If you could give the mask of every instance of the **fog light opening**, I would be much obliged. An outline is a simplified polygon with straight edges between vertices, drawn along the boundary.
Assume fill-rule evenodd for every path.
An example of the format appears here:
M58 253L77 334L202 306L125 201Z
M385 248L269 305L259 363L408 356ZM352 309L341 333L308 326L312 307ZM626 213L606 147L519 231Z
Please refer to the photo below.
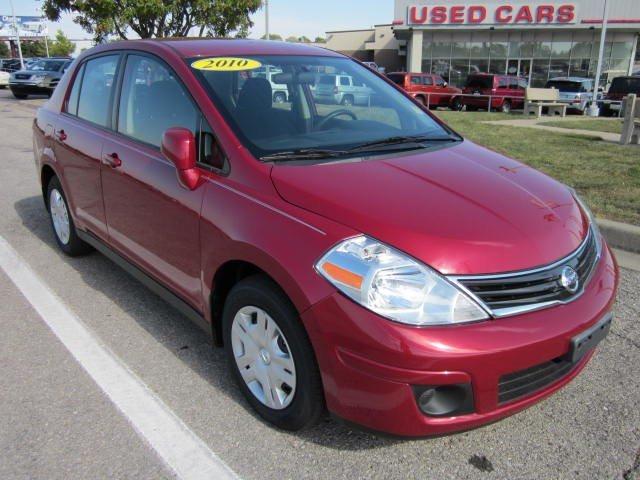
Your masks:
M451 416L469 413L473 412L473 396L470 384L457 384L455 385L427 386L418 386L414 387L415 394L419 409L425 414L431 416Z

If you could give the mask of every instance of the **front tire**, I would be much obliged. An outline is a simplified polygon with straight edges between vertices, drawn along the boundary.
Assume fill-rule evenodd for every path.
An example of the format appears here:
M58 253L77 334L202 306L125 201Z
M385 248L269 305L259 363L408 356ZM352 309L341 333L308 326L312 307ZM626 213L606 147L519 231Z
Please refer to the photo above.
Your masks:
M12 91L13 96L17 99L23 100L21 99L27 99L28 95L23 93L18 93L14 91Z
M344 106L353 106L354 104L354 99L352 96L348 95L347 95L343 97L341 104Z
M508 114L511 112L511 108L512 106L510 101L509 100L505 100L502 104L501 108L500 109L502 113L504 113Z
M83 255L90 252L92 248L78 237L73 220L70 214L68 204L63 190L58 177L53 177L48 185L46 201L53 230L56 241L60 249L66 254L73 257Z
M324 398L320 375L311 344L294 307L278 286L265 276L257 275L246 278L234 286L226 299L223 314L223 339L228 362L234 377L246 399L262 418L282 429L294 431L316 424L324 411Z

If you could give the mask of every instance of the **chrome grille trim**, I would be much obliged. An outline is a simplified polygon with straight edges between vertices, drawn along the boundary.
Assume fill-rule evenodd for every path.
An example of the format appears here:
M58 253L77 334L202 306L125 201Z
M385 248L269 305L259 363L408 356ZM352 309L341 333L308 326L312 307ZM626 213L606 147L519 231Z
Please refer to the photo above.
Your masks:
M533 269L499 274L477 275L456 275L446 276L449 280L473 299L494 318L500 318L538 310L574 301L582 295L592 276L601 257L602 239L594 228L590 227L585 238L578 248L567 256L551 264ZM545 296L553 298L547 301L532 301L528 304L522 290L542 290L534 288L537 285L552 284L559 279L552 272L567 265L575 265L577 271L585 270L580 277L580 288L573 294L568 294L558 289L546 293ZM506 301L488 301L482 298L482 292L477 289L487 286L493 289L489 292L498 295L503 292L494 292L494 288L502 288L505 295L509 294L509 289L504 285L513 284L512 290L519 290L513 297L521 294L522 298L512 299L511 303L522 303L518 305L513 305L502 307L497 307L491 304L502 303L510 303ZM517 278L522 278L521 283L527 284L519 287ZM473 282L478 282L474 287ZM549 276L544 276L548 272Z

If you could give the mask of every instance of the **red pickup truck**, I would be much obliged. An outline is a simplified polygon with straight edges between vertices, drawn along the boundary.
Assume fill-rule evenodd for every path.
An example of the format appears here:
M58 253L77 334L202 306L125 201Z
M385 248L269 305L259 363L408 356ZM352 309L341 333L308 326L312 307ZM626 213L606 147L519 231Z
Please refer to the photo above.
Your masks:
M461 89L449 86L445 80L440 76L435 74L399 72L395 72L387 75L389 79L401 87L414 98L424 105L431 107L445 106L459 111L462 107L462 103L460 98L455 95L462 93Z

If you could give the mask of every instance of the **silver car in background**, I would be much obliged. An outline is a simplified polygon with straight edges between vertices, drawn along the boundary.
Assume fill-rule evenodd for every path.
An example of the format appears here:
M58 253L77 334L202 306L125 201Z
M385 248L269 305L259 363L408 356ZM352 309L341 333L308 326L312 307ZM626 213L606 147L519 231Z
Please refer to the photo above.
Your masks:
M593 80L581 77L557 77L549 80L546 85L546 88L556 88L559 92L559 102L568 104L568 109L584 112L593 99Z
M359 82L350 76L341 74L320 74L315 85L315 89L313 93L315 100L321 103L325 103L345 105L369 105L371 98L372 90L363 83Z

